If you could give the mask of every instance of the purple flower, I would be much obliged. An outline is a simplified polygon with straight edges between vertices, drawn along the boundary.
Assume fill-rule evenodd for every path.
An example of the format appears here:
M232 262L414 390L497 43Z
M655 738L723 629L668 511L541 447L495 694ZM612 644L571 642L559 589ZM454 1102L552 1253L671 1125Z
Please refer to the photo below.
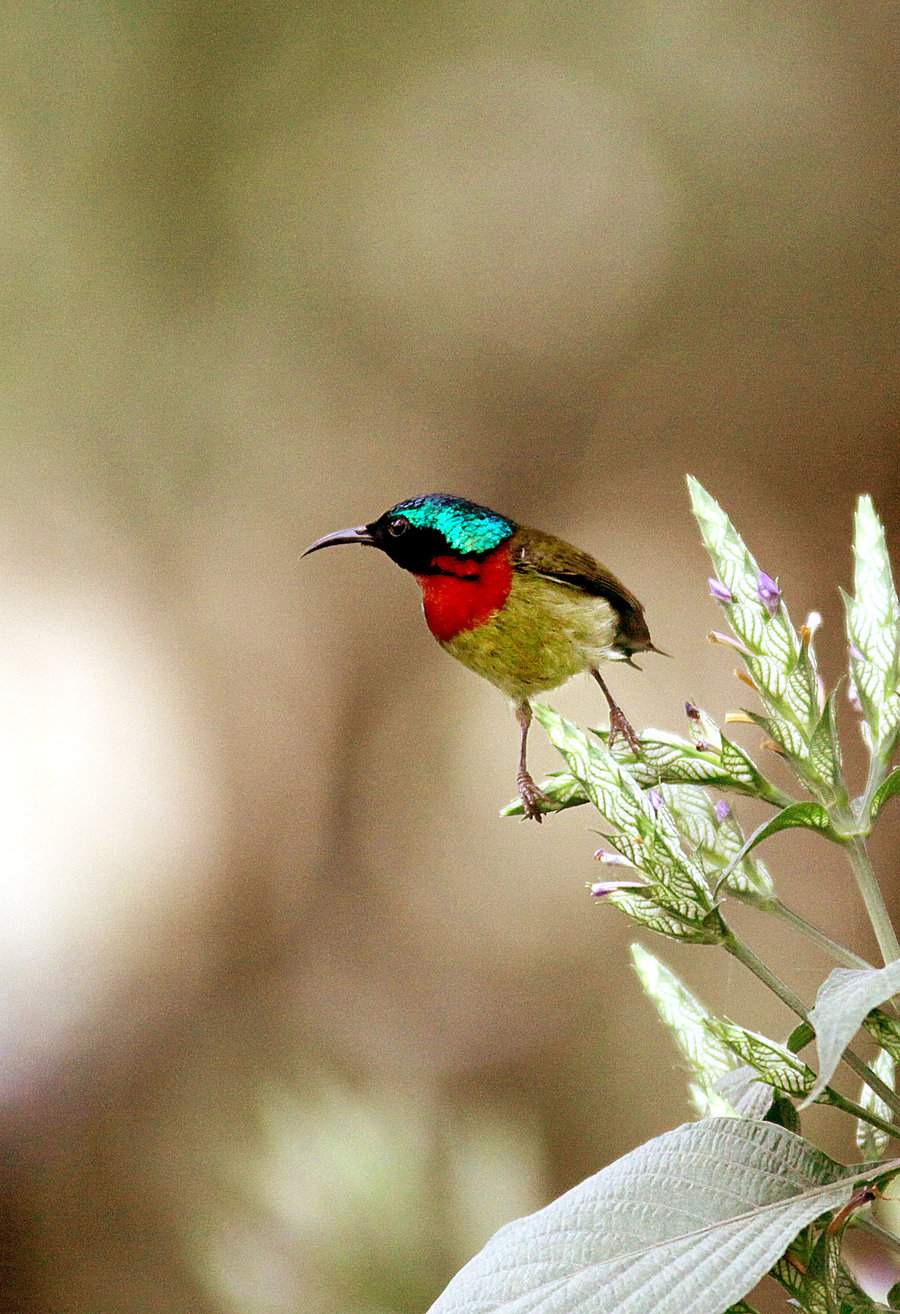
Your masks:
M850 656L857 661L867 661L865 655L856 644L851 643L849 649Z
M647 797L655 813L663 806L663 800L662 796L657 789L651 788L647 793Z
M717 820L720 824L726 819L730 812L730 806L726 800L720 800L716 803L715 812Z
M856 685L851 680L847 687L847 695L848 701L855 711L862 714L864 710L859 695Z
M758 577L757 590L760 601L766 608L771 618L776 614L782 594L775 579L774 581L765 571L759 571Z
M639 889L646 888L646 883L641 881L609 881L607 882L596 882L591 884L589 888L592 896L596 898L602 898L611 893L623 889Z
M633 864L622 854L601 849L598 849L594 854L594 859L606 865L629 867L633 867Z
M717 579L710 577L708 582L711 595L717 600L723 603L732 603L734 599L730 590Z
M689 720L694 721L698 721L700 717L699 709L689 701L685 701L685 711Z
M753 655L743 642L734 637L725 634L720 632L713 631L707 636L711 642L726 646L733 648L748 657Z

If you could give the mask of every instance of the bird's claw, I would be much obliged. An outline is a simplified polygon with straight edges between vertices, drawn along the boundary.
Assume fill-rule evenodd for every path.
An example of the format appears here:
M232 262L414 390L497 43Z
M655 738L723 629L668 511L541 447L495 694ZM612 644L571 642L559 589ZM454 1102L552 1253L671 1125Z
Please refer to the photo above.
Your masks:
M611 749L617 737L621 734L637 757L642 757L642 749L639 737L620 708L617 707L610 712L610 727L608 741L608 745Z
M538 787L529 772L522 772L517 776L518 791L526 819L533 819L540 824L542 820L542 812L546 809L541 805L551 806L552 802L548 796Z

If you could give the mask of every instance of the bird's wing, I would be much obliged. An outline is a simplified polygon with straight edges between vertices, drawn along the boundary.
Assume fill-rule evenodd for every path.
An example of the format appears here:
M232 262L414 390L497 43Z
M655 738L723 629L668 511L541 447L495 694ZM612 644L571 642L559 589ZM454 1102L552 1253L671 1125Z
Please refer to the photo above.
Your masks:
M610 603L620 618L618 645L632 652L653 647L644 617L641 603L609 570L587 553L554 536L519 525L510 542L512 565L516 572L536 574L592 596L602 597Z

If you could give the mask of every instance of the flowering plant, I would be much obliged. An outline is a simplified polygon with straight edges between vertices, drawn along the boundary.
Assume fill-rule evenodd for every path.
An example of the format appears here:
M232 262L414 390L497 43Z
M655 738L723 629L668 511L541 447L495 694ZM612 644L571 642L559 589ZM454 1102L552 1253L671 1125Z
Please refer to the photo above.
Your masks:
M709 584L731 632L711 635L742 658L740 678L756 692L763 708L726 717L758 726L796 778L797 793L786 793L700 708L687 703L688 735L649 730L640 737L640 753L603 732L585 733L545 705L534 711L566 765L542 785L550 810L593 804L604 820L602 860L612 877L592 885L593 895L663 937L724 951L757 976L798 1018L784 1042L708 1013L668 967L639 944L631 947L636 971L687 1061L698 1118L635 1149L537 1213L504 1227L455 1278L433 1307L433 1314L485 1314L489 1311L614 1314L753 1314L746 1297L767 1272L785 1287L795 1305L811 1314L848 1314L900 1308L900 1289L891 1289L884 1305L861 1288L844 1262L842 1240L847 1227L861 1227L899 1245L866 1209L900 1170L900 1158L883 1158L890 1142L900 1140L900 1099L894 1090L894 1064L900 1056L900 1018L892 1001L900 989L900 949L868 854L867 840L883 806L900 788L900 768L890 769L900 730L900 613L883 531L869 497L859 499L855 522L855 592L846 601L850 696L870 759L863 793L852 798L843 767L836 715L837 688L827 693L815 655L816 614L797 630L791 622L777 581L759 568L724 512L696 481L689 480L692 504L716 572ZM843 849L871 921L884 965L871 965L782 902L757 850L772 834L798 826ZM727 912L732 899L784 920L837 961L810 1009L736 933ZM814 1101L854 1117L861 1164L842 1166L802 1136L800 1115ZM745 837L729 798L752 797L772 807L772 816ZM858 1100L840 1093L831 1083L843 1063L860 1084ZM867 1063L851 1045L861 1027L875 1043L876 1057ZM816 1040L816 1067L800 1054Z

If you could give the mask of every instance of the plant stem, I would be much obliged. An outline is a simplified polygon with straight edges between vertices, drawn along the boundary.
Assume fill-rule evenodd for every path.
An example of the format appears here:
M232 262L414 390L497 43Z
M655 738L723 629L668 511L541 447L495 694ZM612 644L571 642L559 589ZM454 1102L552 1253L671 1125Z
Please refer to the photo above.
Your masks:
M844 845L875 934L880 950L886 964L900 958L900 946L884 902L864 840L855 836L847 839Z
M891 1110L895 1114L900 1115L900 1097L877 1076L867 1064L849 1047L843 1051L842 1059Z
M808 1023L808 1013L802 1002L728 927L721 943L728 952L745 966L802 1020ZM882 1081L858 1055L848 1047L843 1051L842 1059L894 1113L900 1116L900 1096Z
M729 928L722 942L724 949L745 966L777 996L785 1003L787 1007L804 1021L808 1021L807 1011L801 1000L782 982L770 970Z
M894 1139L900 1139L900 1127L882 1118L878 1115L834 1091L829 1087L816 1102L835 1107L849 1113L883 1131Z
M838 961L851 968L871 969L871 964L834 940L808 921L800 914L788 907L775 897L764 905L765 911L770 911Z

